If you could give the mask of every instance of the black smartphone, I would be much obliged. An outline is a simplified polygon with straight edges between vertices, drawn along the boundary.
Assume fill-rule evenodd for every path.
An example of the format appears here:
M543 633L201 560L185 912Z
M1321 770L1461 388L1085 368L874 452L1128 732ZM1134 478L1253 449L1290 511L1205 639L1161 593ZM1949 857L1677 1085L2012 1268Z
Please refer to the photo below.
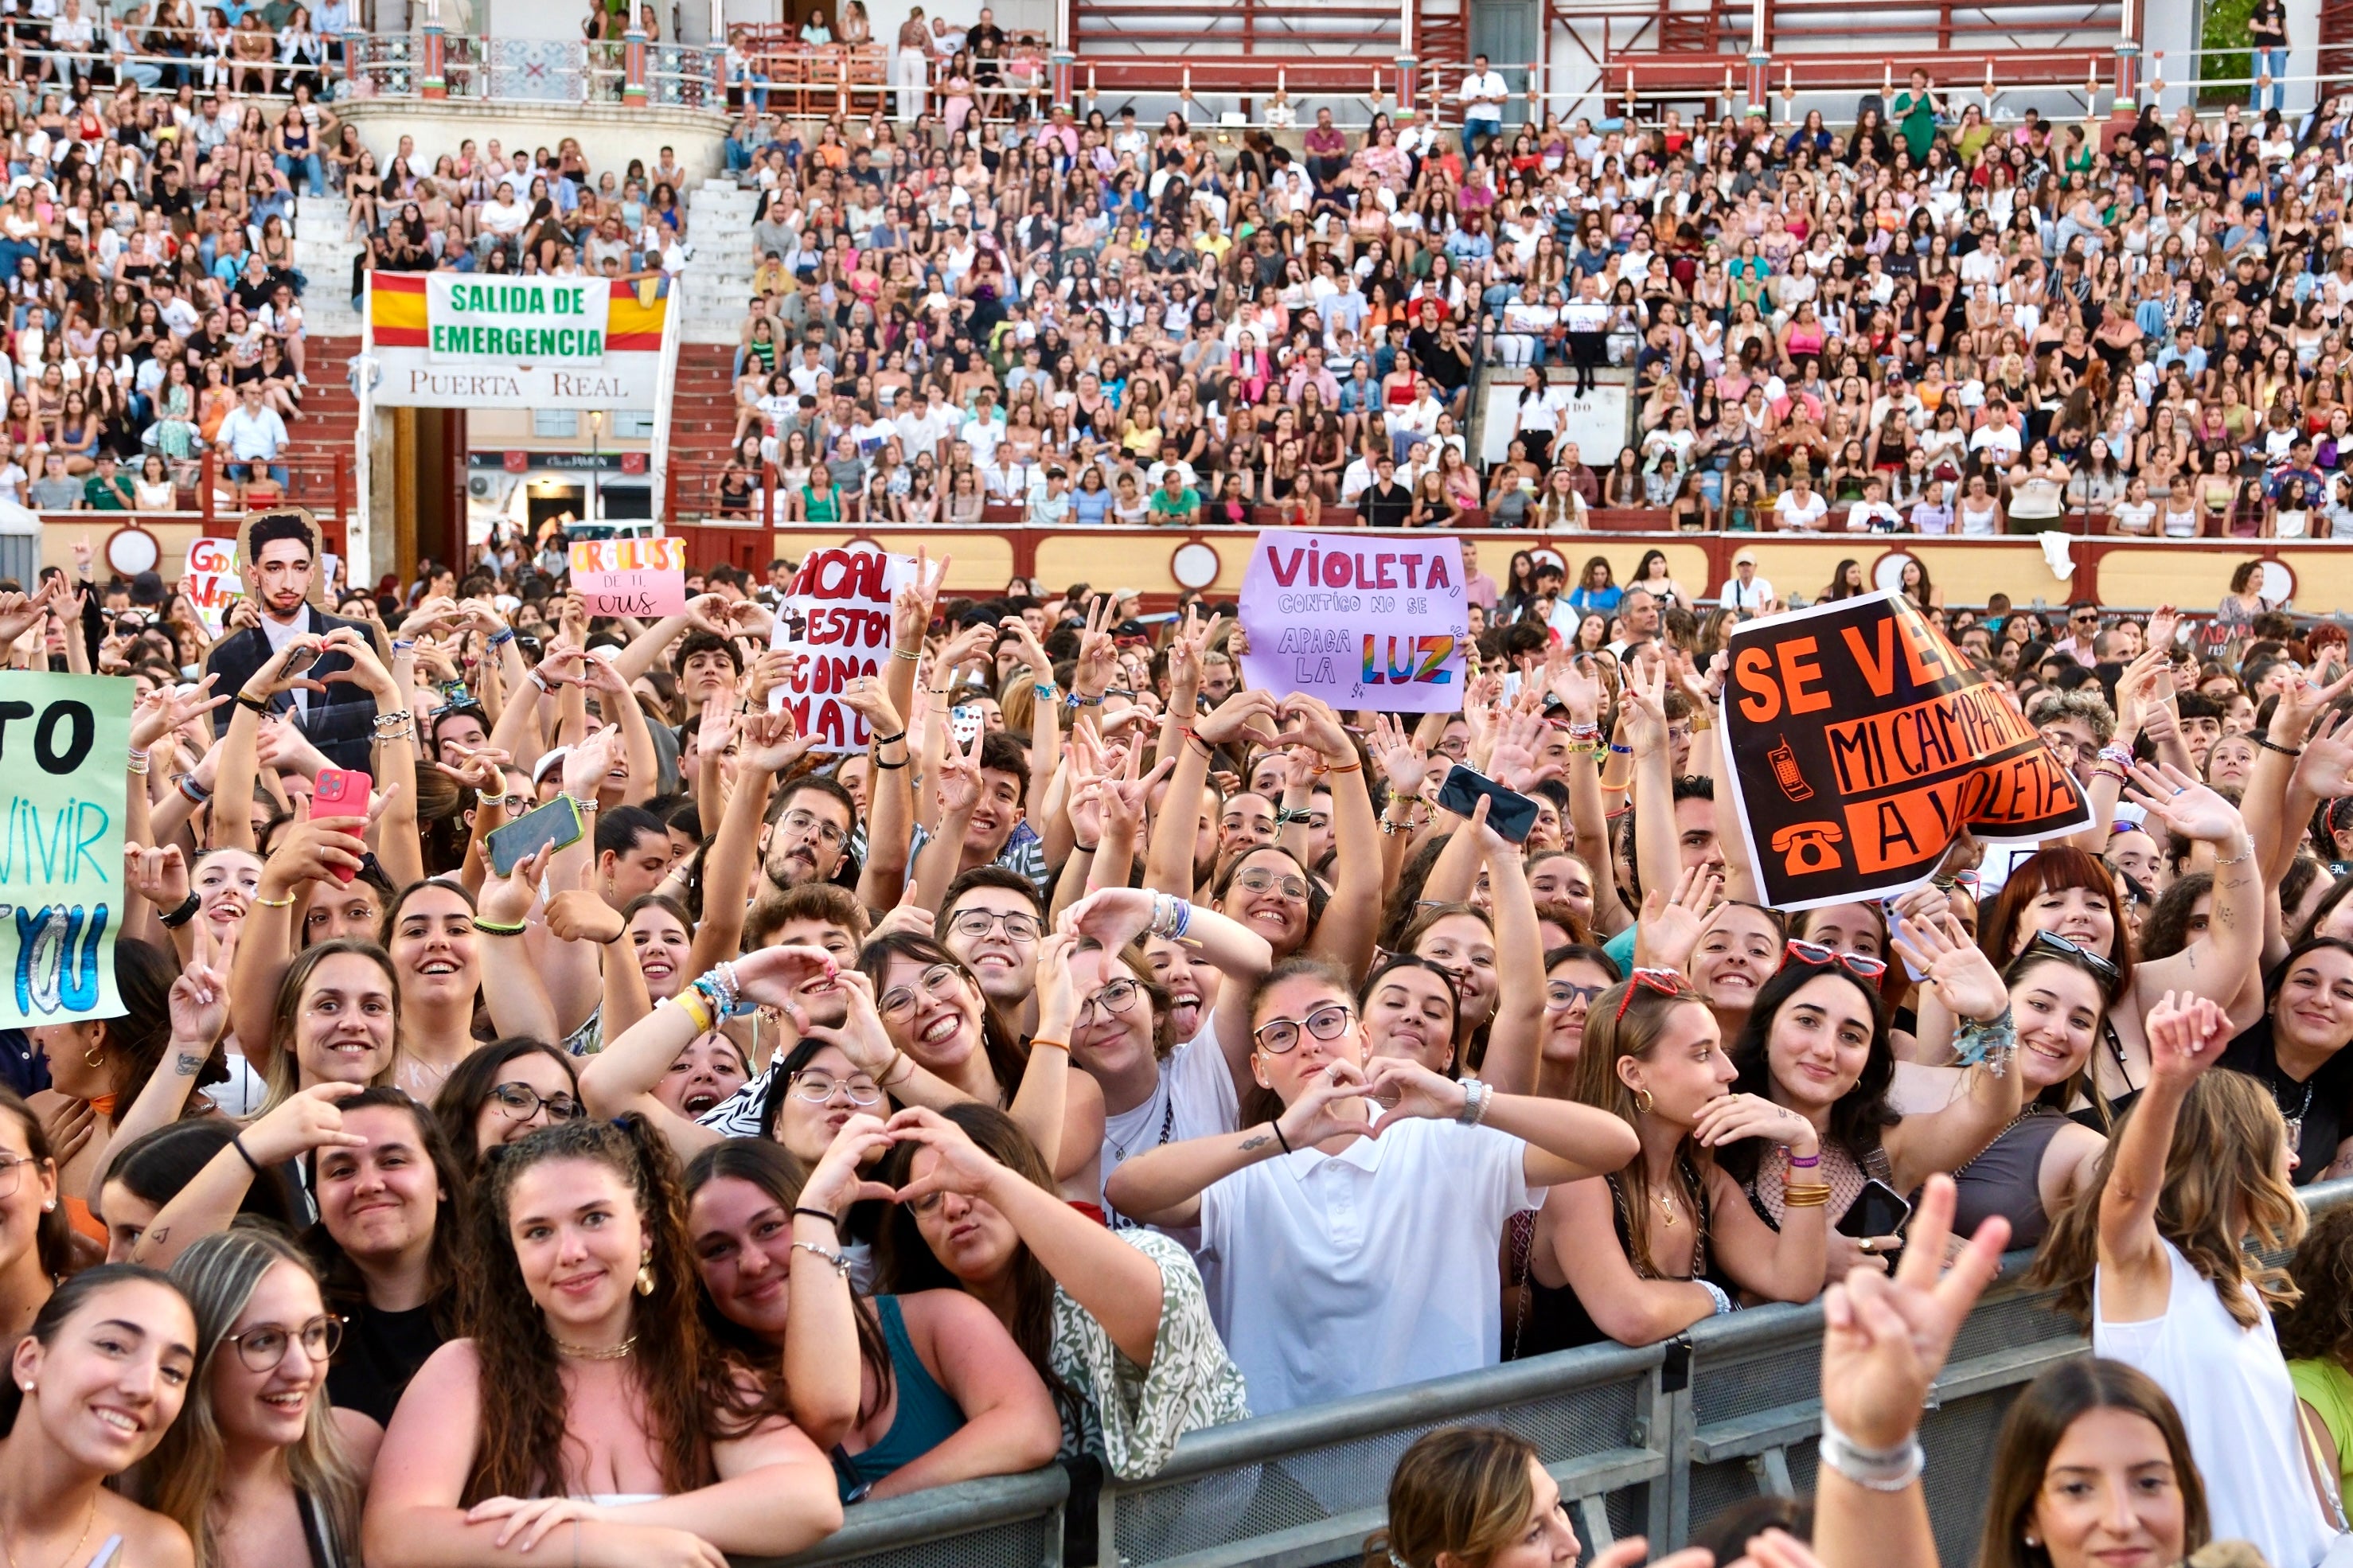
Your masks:
M543 847L566 847L583 837L583 821L576 803L567 796L560 796L490 833L487 842L492 871L501 877L511 874L516 866Z
M1538 812L1537 801L1505 787L1469 766L1458 763L1451 768L1438 795L1439 807L1468 818L1481 795L1491 799L1487 824L1510 843L1523 844L1535 824Z
M1899 1235L1911 1215L1911 1205L1887 1184L1875 1178L1866 1180L1860 1194L1835 1226L1839 1233L1852 1238L1881 1237Z

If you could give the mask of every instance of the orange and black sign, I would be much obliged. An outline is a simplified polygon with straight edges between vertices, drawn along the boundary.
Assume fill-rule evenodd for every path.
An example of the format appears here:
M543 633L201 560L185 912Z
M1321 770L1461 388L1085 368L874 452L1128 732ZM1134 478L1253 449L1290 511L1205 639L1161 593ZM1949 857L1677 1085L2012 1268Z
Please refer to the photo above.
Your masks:
M1828 604L1745 626L1732 635L1722 722L1736 800L1764 902L1788 910L1892 895L1926 882L1962 828L1989 842L2032 841L2082 830L2091 819L2084 795L1992 679L1978 672L1910 604L1889 593Z

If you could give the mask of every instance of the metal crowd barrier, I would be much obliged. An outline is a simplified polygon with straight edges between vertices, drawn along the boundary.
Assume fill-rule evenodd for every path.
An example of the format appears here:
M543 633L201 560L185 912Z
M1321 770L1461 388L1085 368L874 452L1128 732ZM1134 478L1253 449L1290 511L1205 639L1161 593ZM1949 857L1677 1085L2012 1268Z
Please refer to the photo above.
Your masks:
M1364 1537L1383 1524L1388 1482L1397 1459L1423 1431L1457 1421L1499 1425L1529 1439L1557 1480L1588 1554L1614 1540L1641 1533L1659 1553L1683 1543L1693 1528L1746 1496L1811 1490L1819 1421L1820 1309L1771 1306L1703 1322L1679 1340L1647 1347L1592 1346L1193 1433L1183 1439L1164 1471L1144 1481L1105 1483L1096 1506L1100 1562L1144 1568L1318 1568L1357 1562ZM1989 1457L2011 1398L2046 1367L2084 1352L2085 1337L2040 1293L2018 1287L2034 1255L2018 1251L1963 1328L1921 1423L1929 1508L1944 1562L1971 1561L1980 1528ZM844 1530L808 1553L735 1568L1060 1568L1069 1480L1057 1468L855 1505ZM2303 1190L2312 1214L2353 1200L2353 1178Z

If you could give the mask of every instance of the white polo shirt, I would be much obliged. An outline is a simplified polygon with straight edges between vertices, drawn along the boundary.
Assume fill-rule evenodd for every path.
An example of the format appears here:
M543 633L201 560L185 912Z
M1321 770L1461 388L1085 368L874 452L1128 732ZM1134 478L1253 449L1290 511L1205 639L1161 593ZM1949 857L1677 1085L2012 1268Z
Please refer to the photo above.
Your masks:
M1525 1183L1525 1141L1492 1129L1412 1119L1331 1156L1312 1149L1251 1165L1215 1184L1202 1194L1199 1258L1215 1321L1248 1385L1251 1411L1261 1415L1493 1365L1500 1361L1500 1279L1494 1258L1508 1216L1537 1204Z

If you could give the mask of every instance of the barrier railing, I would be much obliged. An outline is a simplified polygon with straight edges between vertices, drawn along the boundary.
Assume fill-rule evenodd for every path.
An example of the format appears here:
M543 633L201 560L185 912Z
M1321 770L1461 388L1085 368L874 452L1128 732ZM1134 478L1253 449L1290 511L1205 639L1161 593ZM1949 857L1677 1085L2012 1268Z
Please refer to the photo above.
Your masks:
M1460 1420L1500 1425L1530 1440L1558 1483L1588 1552L1630 1533L1649 1536L1655 1552L1682 1544L1694 1527L1743 1497L1810 1490L1819 1420L1820 1308L1773 1306L1706 1321L1675 1342L1646 1347L1591 1346L1187 1435L1163 1472L1141 1482L1106 1484L1096 1507L1100 1561L1166 1568L1312 1568L1355 1559L1365 1536L1382 1524L1388 1480L1398 1458L1421 1432ZM2087 1342L2073 1323L2052 1310L2049 1294L2020 1289L2031 1252L2007 1257L2001 1279L1964 1324L1921 1423L1929 1510L1945 1562L1968 1561L1977 1547L1989 1454L2014 1392L2051 1365L2084 1352ZM818 1550L768 1566L860 1563L873 1568L1058 1568L1066 1490L1060 1470L962 1485L852 1508L847 1528ZM2353 1199L2353 1179L2305 1188L2306 1208L2315 1215Z

